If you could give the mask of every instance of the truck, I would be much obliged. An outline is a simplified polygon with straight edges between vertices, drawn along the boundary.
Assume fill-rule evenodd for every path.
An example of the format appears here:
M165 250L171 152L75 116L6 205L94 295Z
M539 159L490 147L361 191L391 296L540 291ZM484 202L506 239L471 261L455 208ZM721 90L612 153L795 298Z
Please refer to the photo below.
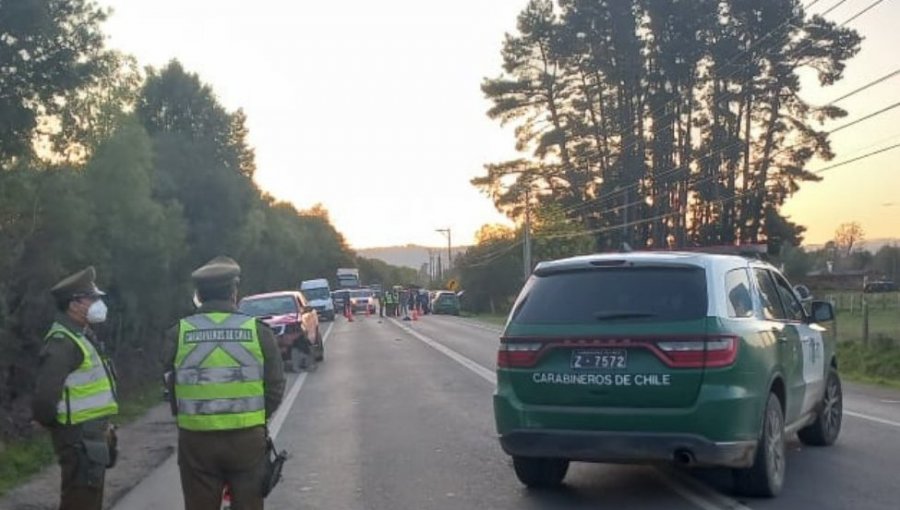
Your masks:
M344 289L357 288L360 286L359 270L355 268L337 268L337 274L338 288Z

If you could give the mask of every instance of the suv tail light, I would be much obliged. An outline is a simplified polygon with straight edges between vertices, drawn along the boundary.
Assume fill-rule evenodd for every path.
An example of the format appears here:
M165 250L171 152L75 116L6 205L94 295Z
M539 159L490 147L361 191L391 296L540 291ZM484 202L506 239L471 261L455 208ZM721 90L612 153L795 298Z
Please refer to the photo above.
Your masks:
M497 368L527 368L535 366L543 355L555 349L562 348L611 348L644 349L651 351L664 363L671 368L720 368L730 366L736 362L740 341L738 337L724 336L705 337L678 339L633 338L623 339L606 338L584 339L559 339L536 341L524 339L509 341L505 338L501 340L497 356Z
M716 368L728 366L735 362L739 343L738 339L734 337L713 337L704 339L689 340L657 341L656 344L666 363L673 368Z
M544 344L540 342L508 342L502 341L499 348L497 358L497 366L501 368L525 368L534 366L537 361Z

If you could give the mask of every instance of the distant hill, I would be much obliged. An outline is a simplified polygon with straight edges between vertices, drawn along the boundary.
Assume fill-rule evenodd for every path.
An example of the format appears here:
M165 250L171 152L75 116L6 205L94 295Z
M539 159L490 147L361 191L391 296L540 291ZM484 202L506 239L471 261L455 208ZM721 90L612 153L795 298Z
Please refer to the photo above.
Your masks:
M436 254L440 254L442 260L442 264L446 264L447 260L447 251L446 246L442 247L429 247L420 245L410 244L405 246L396 246L361 249L356 250L359 255L368 258L378 259L392 265L398 266L409 267L418 270L425 264L429 262L429 250ZM463 253L467 250L467 246L453 247L452 253L454 258L458 255Z
M885 245L892 246L896 246L900 247L900 238L879 238L864 241L858 245L858 249L865 250L875 254L878 250ZM823 248L825 244L804 244L803 248L808 251L814 251Z

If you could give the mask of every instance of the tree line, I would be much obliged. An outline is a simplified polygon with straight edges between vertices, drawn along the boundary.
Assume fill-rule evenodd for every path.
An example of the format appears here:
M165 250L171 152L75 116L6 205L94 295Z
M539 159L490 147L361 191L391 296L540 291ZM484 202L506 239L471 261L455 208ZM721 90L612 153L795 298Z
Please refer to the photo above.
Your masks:
M814 105L800 95L803 75L815 76L821 87L842 80L846 62L859 51L861 38L854 30L818 15L809 15L799 1L698 0L689 2L674 0L530 0L518 17L517 32L506 35L502 49L503 68L499 76L485 79L481 88L491 104L488 116L515 128L516 148L526 154L523 158L486 165L486 173L471 182L492 197L497 207L519 221L527 196L535 206L551 203L562 207L567 218L585 227L598 249L617 247L626 242L635 247L676 247L757 242L775 238L798 246L804 229L781 214L781 206L805 182L821 179L805 167L815 157L830 160L834 155L823 122L847 115L837 104Z
M45 332L55 311L47 289L64 276L90 264L97 267L101 287L108 292L109 319L99 330L118 368L124 393L155 379L157 352L162 331L191 309L190 271L217 254L228 254L241 263L241 294L295 287L304 278L333 277L337 268L367 262L356 257L321 206L301 211L264 193L253 181L256 166L243 110L230 111L220 103L211 87L174 60L162 69L140 69L134 59L105 47L102 25L108 13L89 0L37 0L26 2L0 2L0 319L0 439L24 433L29 419L28 401ZM380 267L370 272L373 278L388 277L392 267Z
M503 309L521 284L524 273L522 254L524 220L527 208L533 217L533 262L596 251L618 250L623 246L658 249L768 242L777 255L797 254L805 229L782 214L781 207L804 183L822 179L806 167L814 157L830 161L834 156L824 121L846 117L838 99L823 105L811 104L802 97L803 76L814 78L822 88L843 79L846 62L859 52L861 39L856 31L818 15L810 15L799 1L699 0L687 2L676 0L530 0L518 16L516 31L505 35L501 51L502 69L497 76L483 79L482 90L490 105L487 116L514 129L518 159L486 164L484 173L471 183L490 197L498 209L520 225L515 230L486 226L472 250L457 262L471 308L482 311Z

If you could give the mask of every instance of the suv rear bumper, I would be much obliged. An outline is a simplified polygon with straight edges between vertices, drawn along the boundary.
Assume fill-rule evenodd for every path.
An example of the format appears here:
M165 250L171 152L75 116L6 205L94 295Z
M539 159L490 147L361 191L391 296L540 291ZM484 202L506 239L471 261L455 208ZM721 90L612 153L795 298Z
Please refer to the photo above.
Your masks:
M757 446L755 441L714 442L700 436L683 434L548 430L515 430L500 437L501 446L506 453L512 456L554 458L561 458L575 461L613 463L640 463L673 462L690 465L744 468L752 465Z

